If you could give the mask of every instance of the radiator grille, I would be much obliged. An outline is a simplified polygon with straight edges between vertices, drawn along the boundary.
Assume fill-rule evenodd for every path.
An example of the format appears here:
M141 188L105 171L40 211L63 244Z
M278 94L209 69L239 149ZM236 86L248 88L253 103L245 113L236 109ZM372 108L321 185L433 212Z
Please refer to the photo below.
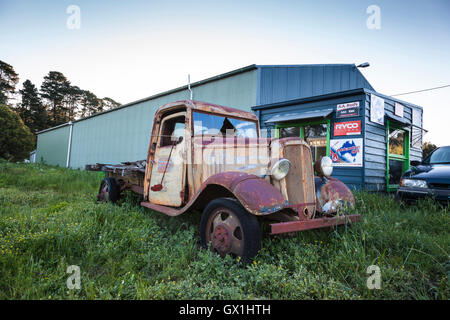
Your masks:
M286 145L283 151L284 157L291 161L291 168L285 179L286 181L287 196L290 203L292 204L311 203L315 203L314 176L311 153L310 148L302 144L297 144L293 145Z

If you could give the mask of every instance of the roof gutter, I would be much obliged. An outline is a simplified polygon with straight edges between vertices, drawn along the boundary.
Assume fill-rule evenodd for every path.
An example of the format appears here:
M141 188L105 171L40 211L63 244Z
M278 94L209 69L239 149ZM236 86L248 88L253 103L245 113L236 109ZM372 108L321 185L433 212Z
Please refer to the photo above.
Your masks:
M43 133L56 129L69 125L71 123L66 123L53 127L49 128L36 132L36 134L40 134Z

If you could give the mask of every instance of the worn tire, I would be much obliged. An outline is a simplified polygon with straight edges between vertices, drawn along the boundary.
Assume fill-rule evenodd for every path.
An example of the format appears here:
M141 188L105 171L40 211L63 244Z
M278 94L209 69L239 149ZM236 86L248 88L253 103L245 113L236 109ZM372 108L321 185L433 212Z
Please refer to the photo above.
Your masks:
M106 202L117 203L115 202L119 199L120 193L119 188L115 179L114 178L110 178L108 177L103 180L100 185L99 192L97 196L97 200L102 202Z
M200 224L200 232L201 244L203 248L209 248L223 257L229 254L241 257L244 262L248 262L258 253L261 248L261 238L259 222L257 218L246 211L237 200L230 198L221 198L211 201L203 211ZM225 237L227 241L222 241ZM239 250L235 250L237 245ZM232 247L227 250L228 246ZM227 246L227 242L231 243Z

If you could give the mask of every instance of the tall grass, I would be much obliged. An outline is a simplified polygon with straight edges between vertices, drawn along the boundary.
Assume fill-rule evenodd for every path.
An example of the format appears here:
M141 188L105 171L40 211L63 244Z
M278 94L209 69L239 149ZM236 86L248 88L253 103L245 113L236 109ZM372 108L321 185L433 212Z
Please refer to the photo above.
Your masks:
M264 237L263 249L251 264L244 265L229 257L223 259L199 247L198 226L201 214L196 211L174 219L140 207L138 199L129 193L117 206L96 203L94 198L103 174L32 164L15 164L0 161L0 299L240 299L244 298L273 299L449 299L449 263L450 227L448 209L440 207L431 201L425 201L413 206L405 206L394 201L392 197L375 194L356 193L357 204L354 211L363 214L361 223L333 230L316 230L298 233L294 236ZM66 272L68 265L79 265L81 272L81 289L68 290L66 281L69 276ZM366 285L369 265L378 265L381 271L381 290L369 290Z

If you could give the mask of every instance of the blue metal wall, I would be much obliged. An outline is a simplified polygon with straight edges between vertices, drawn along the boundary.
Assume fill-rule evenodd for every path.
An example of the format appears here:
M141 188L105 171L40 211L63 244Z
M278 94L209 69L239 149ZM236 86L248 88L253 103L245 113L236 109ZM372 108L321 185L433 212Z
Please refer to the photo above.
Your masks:
M354 64L333 64L325 65L299 65L277 66L258 66L258 82L257 105L262 105L290 100L303 98L350 90L359 88L374 89Z

